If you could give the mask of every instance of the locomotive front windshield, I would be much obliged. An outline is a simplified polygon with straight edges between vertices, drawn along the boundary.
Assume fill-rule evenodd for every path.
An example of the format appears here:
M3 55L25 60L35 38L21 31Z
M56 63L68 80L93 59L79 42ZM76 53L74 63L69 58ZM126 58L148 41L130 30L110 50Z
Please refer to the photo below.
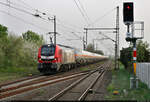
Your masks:
M41 49L41 55L48 56L53 56L55 53L55 46L43 46Z

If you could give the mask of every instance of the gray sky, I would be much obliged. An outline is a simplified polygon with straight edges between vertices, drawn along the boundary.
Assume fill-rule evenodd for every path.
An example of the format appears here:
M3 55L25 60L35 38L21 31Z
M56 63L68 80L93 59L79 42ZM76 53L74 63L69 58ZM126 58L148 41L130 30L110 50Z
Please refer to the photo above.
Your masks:
M57 22L57 32L61 34L62 35L57 36L57 43L61 43L65 45L68 45L79 48L82 48L83 43L79 40L75 40L69 41L66 39L78 39L70 32L74 32L79 36L83 37L81 36L86 35L82 32L84 32L83 28L87 26L87 23L86 21L81 14L74 1L75 0L9 0L14 4L9 4L12 6L23 9L32 13L36 13L35 11L30 9L37 9L40 11L48 13L50 18L51 17L56 14ZM149 44L150 42L150 34L149 36L150 28L149 30L150 24L149 25L150 19L150 15L148 11L150 10L150 1L148 0L79 0L83 6L90 20L88 22L90 24L94 24L90 27L115 27L116 15L116 9L115 9L118 5L120 8L120 49L122 49L122 47L127 47L129 44L125 41L126 33L126 27L123 23L122 14L122 8L123 2L125 2L129 1L134 2L134 9L135 21L144 21L145 25L145 36L144 41L148 41ZM48 35L45 34L48 32L53 32L53 23L49 21L45 21L39 18L36 18L32 16L22 12L16 10L9 7L4 6L0 5L0 10L7 12L11 15L19 17L17 19L13 17L6 14L0 12L0 24L2 24L8 27L10 32L11 31L17 34L17 35L21 35L21 33L28 31L26 30L31 30L40 34L43 34L45 39L48 39L45 41L49 42ZM103 41L95 41L98 45L97 49L103 50L106 54L110 54L114 53L113 49L114 45L111 41L107 40ZM89 31L88 36L88 43L92 43L92 39L99 38L103 37L97 33L100 33L97 31ZM115 39L115 34L107 33L103 33L106 35L114 39ZM28 22L34 24L35 26L25 23L19 20L19 18L23 19L23 20ZM8 3L7 0L0 0L0 2ZM43 19L48 17L42 15ZM26 4L22 3L25 2Z

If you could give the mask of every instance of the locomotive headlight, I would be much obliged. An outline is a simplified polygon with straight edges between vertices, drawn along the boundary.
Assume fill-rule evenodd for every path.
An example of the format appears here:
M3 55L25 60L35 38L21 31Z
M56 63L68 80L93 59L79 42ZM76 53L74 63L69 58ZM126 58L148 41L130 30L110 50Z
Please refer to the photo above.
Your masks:
M57 61L58 61L58 58L53 59Z

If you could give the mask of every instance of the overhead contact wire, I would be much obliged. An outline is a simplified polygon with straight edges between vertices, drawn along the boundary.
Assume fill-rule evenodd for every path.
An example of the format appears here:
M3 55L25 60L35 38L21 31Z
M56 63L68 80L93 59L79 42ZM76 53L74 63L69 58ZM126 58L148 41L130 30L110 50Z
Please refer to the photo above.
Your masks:
M94 25L96 23L101 20L109 14L113 12L111 11L113 11L117 8L116 7L110 10L100 17L96 19L93 23L89 24L88 26Z
M87 23L88 25L89 23L87 19L81 9L76 1L77 0L74 0L75 3L82 16Z
M45 28L43 28L30 22L26 21L23 19L19 17L13 15L7 12L0 10L0 12L6 14L15 18L18 20L19 20L27 24L29 24L35 27L39 28L43 30L49 30Z
M90 23L90 19L85 9L84 8L84 7L80 1L81 0L78 0L79 4L80 4L81 8L84 12L86 16Z

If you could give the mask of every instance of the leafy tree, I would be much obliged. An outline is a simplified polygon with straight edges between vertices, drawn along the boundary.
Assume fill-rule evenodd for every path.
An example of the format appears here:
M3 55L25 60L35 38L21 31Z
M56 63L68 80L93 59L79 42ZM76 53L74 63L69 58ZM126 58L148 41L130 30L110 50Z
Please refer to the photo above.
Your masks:
M120 60L124 65L126 69L131 63L130 63L132 59L132 48L130 47L126 48L123 48L120 52Z
M150 53L149 44L146 42L141 41L143 40L138 40L137 43L137 62L149 62L150 61L150 57L149 59L150 56ZM125 65L126 69L130 64L131 66L133 55L133 51L132 47L127 47L129 48L123 48L121 51L120 58L121 62Z
M103 51L99 50L95 50L93 44L90 43L90 45L89 43L86 49L86 51L87 51L99 54L104 55Z
M7 27L0 25L0 69L3 69L12 68L13 71L13 68L29 67L36 66L37 64L37 56L39 45L41 45L43 42L43 38L35 33L31 31L29 31L23 34L23 37L19 36L15 36L15 34L8 33L10 34L8 35Z
M8 40L7 38L8 32L7 27L4 26L0 24L0 67L2 67L6 64L4 64L6 60L4 59L5 57L5 52L4 51L6 48Z
M150 45L146 42L141 41L143 40L139 40L137 43L137 61L140 62L146 62L150 61L149 58L150 51L149 46Z
M0 38L1 38L8 35L8 31L7 27L4 26L0 24Z
M38 43L43 43L43 37L38 35L38 34L29 30L28 31L22 34L24 40L31 42Z
M104 55L103 51L101 50L96 50L93 52L99 54Z
M90 43L90 45L89 43L86 49L86 51L93 52L94 52L94 48L93 44Z

